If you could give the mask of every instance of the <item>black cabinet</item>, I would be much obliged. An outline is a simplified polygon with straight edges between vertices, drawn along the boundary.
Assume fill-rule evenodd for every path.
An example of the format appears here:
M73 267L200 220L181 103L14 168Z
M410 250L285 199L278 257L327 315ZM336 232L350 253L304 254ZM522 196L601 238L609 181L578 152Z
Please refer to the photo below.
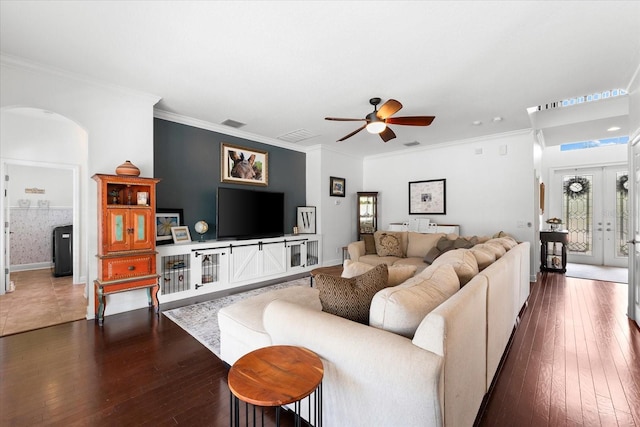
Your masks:
M566 271L567 257L567 251L566 246L568 242L568 231L564 230L556 230L554 231L540 231L541 251L541 271L545 271L565 273Z
M53 251L54 277L73 275L73 256L72 243L73 229L71 225L54 228L53 233L53 244L52 242Z

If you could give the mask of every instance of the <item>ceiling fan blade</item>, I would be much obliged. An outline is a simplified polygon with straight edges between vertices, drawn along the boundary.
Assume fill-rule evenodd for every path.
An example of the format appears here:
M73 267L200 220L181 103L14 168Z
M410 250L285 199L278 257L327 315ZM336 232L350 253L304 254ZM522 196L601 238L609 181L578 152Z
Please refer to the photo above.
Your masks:
M383 141L386 142L387 142L392 139L396 138L396 136L394 132L388 127L386 127L384 131L383 131L379 134Z
M377 116L382 120L386 119L394 114L402 108L402 104L398 101L393 99L390 99L384 103L377 112Z
M341 118L325 117L325 120L340 121L364 121L367 119L361 119L363 118L358 119L352 118Z
M338 142L343 141L347 139L361 131L366 128L366 124L361 127L357 129L349 134L338 140L337 140Z
M432 123L435 118L434 116L410 116L406 117L400 117L390 118L386 119L386 123L393 124L401 125L420 126L428 126Z

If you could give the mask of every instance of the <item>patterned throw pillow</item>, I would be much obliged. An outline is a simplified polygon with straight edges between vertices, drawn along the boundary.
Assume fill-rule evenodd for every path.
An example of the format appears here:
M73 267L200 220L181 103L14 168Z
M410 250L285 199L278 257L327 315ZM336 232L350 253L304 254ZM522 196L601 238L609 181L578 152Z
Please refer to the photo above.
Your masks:
M375 243L376 247L377 255L382 257L387 256L391 256L402 257L403 255L401 238L399 233L389 232L375 232L374 235Z
M387 287L388 273L386 264L382 264L361 275L353 278L345 278L324 274L318 274L315 278L315 285L318 289L323 311L357 322L369 325L369 313L372 297L380 290Z

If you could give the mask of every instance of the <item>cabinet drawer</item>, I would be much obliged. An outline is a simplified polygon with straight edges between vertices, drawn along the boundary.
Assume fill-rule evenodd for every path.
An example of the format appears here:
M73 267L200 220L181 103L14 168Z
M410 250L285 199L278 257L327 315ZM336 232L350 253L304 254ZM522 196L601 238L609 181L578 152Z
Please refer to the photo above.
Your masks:
M102 269L100 275L103 281L117 280L155 274L155 254L149 255L127 256L122 257L106 258L102 259L101 265Z

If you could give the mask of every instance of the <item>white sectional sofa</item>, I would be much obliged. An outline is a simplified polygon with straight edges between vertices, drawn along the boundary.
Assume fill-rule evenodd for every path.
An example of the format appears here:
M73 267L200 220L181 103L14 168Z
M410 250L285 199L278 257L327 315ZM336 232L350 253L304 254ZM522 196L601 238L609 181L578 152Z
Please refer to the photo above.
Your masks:
M474 249L457 249L446 253L430 266L396 287L384 289L375 294L371 303L370 319L377 327L359 323L323 311L318 289L307 287L290 288L244 300L220 310L221 358L231 366L242 354L267 345L295 345L305 347L317 353L324 363L323 396L323 421L325 426L471 426L495 375L520 311L529 294L529 242L523 242L504 250L494 262L485 260L489 248L479 245ZM453 281L473 270L475 265L475 274L458 290L417 321L410 316L401 316L402 307L413 311L426 283L432 287L451 280L451 271L455 272ZM399 325L403 326L402 334L391 331Z

